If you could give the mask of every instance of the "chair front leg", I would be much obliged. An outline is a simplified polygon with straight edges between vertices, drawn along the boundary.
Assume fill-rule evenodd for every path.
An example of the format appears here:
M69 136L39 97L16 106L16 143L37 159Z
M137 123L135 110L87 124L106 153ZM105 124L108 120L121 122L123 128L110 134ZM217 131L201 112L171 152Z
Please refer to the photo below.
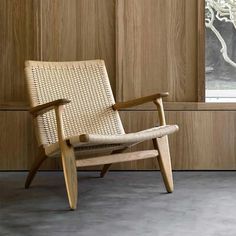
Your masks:
M56 117L57 125L57 131L61 153L62 163L65 181L70 208L72 209L76 209L77 207L78 187L76 162L73 145L72 146L66 142L64 133L62 115L63 110L63 106L60 106L55 108Z
M154 148L158 150L159 154L159 156L157 157L160 169L164 182L167 192L169 193L173 192L174 188L173 181L172 169L171 162L169 147L168 137L167 135L160 138L154 139L153 138L153 142ZM157 98L154 102L157 107L160 124L161 125L166 125L166 122L162 98Z
M158 150L159 154L159 155L157 158L162 176L166 189L168 193L172 193L174 189L173 181L172 170L170 154L169 147L168 137L167 135L161 138L153 139L153 142L154 148Z
M65 181L70 208L74 210L75 209L77 208L78 190L77 170L76 165L76 161L73 147L70 147L65 143L64 143L62 148L61 146L61 153L62 163Z

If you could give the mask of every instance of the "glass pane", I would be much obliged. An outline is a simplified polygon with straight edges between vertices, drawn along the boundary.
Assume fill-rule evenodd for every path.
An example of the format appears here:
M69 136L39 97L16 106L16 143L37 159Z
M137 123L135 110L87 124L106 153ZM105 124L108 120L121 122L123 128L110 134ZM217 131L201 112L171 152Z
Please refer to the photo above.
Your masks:
M236 0L205 0L205 14L206 36L206 59L205 63L206 71L206 102L236 102Z

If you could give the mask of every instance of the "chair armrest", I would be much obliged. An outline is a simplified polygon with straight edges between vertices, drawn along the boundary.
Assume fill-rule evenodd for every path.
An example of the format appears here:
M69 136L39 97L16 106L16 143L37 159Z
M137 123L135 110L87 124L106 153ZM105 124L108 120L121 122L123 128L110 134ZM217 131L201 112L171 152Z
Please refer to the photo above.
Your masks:
M67 99L60 99L50 102L40 105L37 106L30 109L29 112L35 117L39 115L43 114L49 111L50 110L54 109L56 107L70 103L71 101Z
M121 109L135 106L143 104L149 102L156 101L154 100L164 97L166 97L170 94L167 92L163 92L165 93L160 93L144 97L128 101L124 102L118 102L116 103L112 106L113 110L117 110Z

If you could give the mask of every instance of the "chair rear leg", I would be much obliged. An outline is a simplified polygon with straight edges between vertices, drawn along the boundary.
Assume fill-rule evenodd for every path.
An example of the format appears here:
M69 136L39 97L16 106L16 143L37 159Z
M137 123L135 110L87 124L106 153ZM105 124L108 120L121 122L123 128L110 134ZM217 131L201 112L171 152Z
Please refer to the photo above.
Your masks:
M25 188L29 188L31 183L35 176L42 163L48 158L45 153L43 148L40 148L40 151L38 156L32 166L28 174L25 184Z
M102 169L100 175L101 178L103 178L109 170L109 168L110 168L112 164L105 164Z
M163 136L165 137L154 139L153 138L153 142L154 148L158 150L159 154L159 156L157 157L160 169L164 182L166 189L168 193L172 193L174 189L171 162L169 147L168 137L167 136Z
M62 158L62 163L65 181L67 192L70 208L74 210L75 209L77 208L78 188L77 172L75 156L73 147L69 147L66 145L64 145L61 156Z
M112 164L105 164L102 169L100 175L101 178L103 178L109 170ZM117 150L115 150L110 154L116 154L121 153L129 148L125 147L125 148Z

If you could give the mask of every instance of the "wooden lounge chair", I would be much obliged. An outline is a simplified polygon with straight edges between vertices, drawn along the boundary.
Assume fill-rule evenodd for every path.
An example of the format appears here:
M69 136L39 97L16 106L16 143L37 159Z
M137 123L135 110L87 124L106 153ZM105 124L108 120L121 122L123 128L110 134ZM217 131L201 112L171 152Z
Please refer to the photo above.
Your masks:
M27 61L25 71L31 105L30 113L33 115L37 133L37 137L41 153L31 168L24 187L28 188L41 164L45 160L49 157L57 156L61 156L66 186L70 207L72 209L76 209L77 205L77 172L76 167L80 167L100 165L104 165L101 174L101 178L105 175L112 163L122 162L150 158L157 158L160 166L161 171L167 191L172 193L173 187L172 170L167 135L173 133L178 130L178 125L166 125L162 101L162 97L168 96L168 93L160 93L126 102L121 102L115 103L104 62L101 60L90 60L92 61L69 62L53 62ZM126 134L123 128L118 111L120 109L142 104L148 102L153 102L157 107L161 126L152 128L138 132ZM153 150L146 150L137 152L121 153L130 147L145 140L152 140L154 146ZM102 156L91 157L91 153L99 153L104 152ZM109 155L104 155L105 151ZM90 156L86 157L90 152Z

